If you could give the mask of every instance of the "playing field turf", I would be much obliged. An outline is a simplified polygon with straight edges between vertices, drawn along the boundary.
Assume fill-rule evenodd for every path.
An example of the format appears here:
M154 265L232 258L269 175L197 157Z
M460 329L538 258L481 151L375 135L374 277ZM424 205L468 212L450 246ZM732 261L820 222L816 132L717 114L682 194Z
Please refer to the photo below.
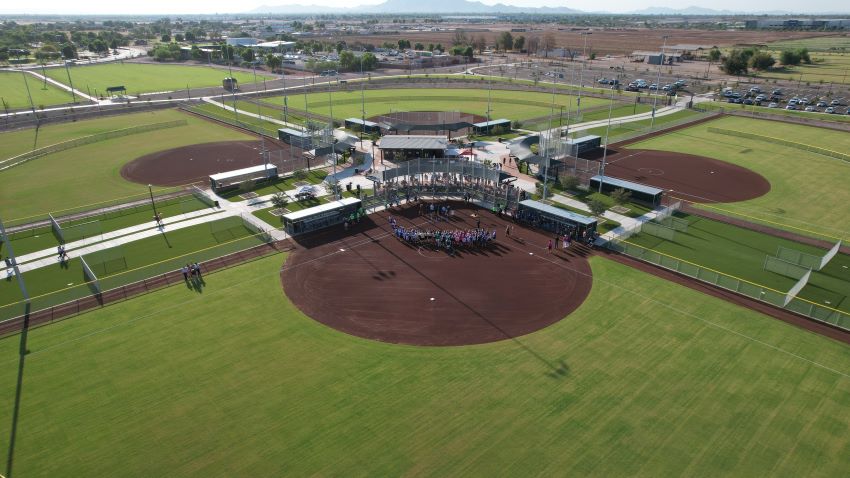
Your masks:
M236 216L217 220L213 230L208 223L177 229L165 227L165 233L121 245L116 250L120 253L94 252L84 256L101 281L104 290L178 269L187 261L206 260L260 244L261 239L250 237L253 233L242 225L242 220ZM39 268L22 274L31 297L35 298L34 307L38 308L61 303L87 295L89 290L86 286L80 259L72 259L64 266L57 261L54 266ZM4 307L23 299L15 280L4 280L0 285L0 319L8 318L10 307ZM122 255L125 261L111 259ZM196 252L191 258L182 256Z
M771 191L762 197L738 203L714 205L721 210L733 211L772 222L775 227L795 226L798 232L811 231L810 235L825 234L836 237L850 238L850 226L846 220L850 215L850 163L802 150L764 141L747 139L708 132L709 127L748 132L786 139L842 152L850 150L850 136L845 132L786 123L737 117L726 117L629 145L637 149L653 149L695 154L730 162L750 169L764 176L771 184Z
M283 256L277 255L207 277L203 295L178 285L28 333L13 454L15 476L334 476L338 475L519 476L543 475L646 476L718 475L841 476L850 465L850 443L845 412L850 402L850 347L601 258L591 258L595 283L588 301L570 317L546 329L518 339L471 347L408 347L357 339L323 326L300 314L283 296L278 275ZM0 340L0 449L8 451L19 366L19 336Z
M4 112L7 108L11 110L27 108L31 108L30 95L32 96L32 104L37 110L43 107L73 102L71 94L49 83L45 83L34 76L17 72L0 72L0 107ZM29 96L27 92L27 85L29 88Z
M486 88L480 89L441 88L421 89L385 89L365 91L366 118L395 111L455 111L486 116L488 104L488 92ZM499 90L490 91L490 117L494 119L503 118L514 120L522 120L551 115L553 98L551 93ZM362 117L362 107L361 92L352 86L352 90L333 92L331 96L325 92L306 94L306 100L309 111L313 113L330 116L330 100L332 95L333 103L333 117L340 121L352 117ZM559 94L554 97L556 115L560 112L560 106L568 107L575 104L576 96ZM305 94L294 94L287 97L288 107L305 110ZM583 108L591 108L602 105L607 105L607 100L596 98L582 97ZM283 107L283 96L264 99L264 103L277 107ZM256 112L255 110L245 106L246 111ZM275 118L280 118L283 112L279 112Z
M576 137L587 135L596 135L604 138L607 132L609 136L609 141L614 142L621 138L635 135L641 132L649 132L650 125L652 124L654 130L684 121L695 119L700 113L693 110L681 110L673 113L656 117L653 124L651 119L641 120L621 123L613 122L609 130L608 126L603 126L576 132L570 135Z
M127 89L126 95L135 96L141 93L169 92L174 91L185 96L186 89L217 86L221 86L224 78L231 75L228 69L205 66L185 65L168 65L129 63L122 63L76 66L70 69L73 85L77 90L95 95L95 89L100 97L106 96L106 87L123 86ZM231 73L241 85L254 82L254 74L238 70ZM68 78L63 68L47 69L48 76L67 85ZM274 78L273 76L257 74L258 81Z
M776 256L778 248L782 247L817 256L825 255L827 250L776 237L697 216L677 214L679 218L687 220L689 224L687 232L676 232L674 240L667 240L642 232L631 237L628 242L741 279L777 290L783 293L788 291L798 280L763 269L766 255ZM808 285L797 296L802 298L846 312L850 312L850 268L850 256L838 254L823 271L813 272Z
M192 144L231 140L251 140L251 137L238 131L174 110L160 110L132 115L136 121L151 123L185 119L188 125L102 141L52 154L0 172L0 217L7 221L37 215L45 216L48 211L56 212L66 208L91 204L130 195L139 195L147 192L147 185L131 183L120 176L120 168L126 163L150 153ZM118 129L130 118L117 117L97 120L91 126L84 122L57 125L51 134L58 140L66 135L59 132L67 126L68 135L79 134L90 126L89 132L109 128L104 121L114 121ZM0 141L8 134L14 135L15 141L22 142L27 136L32 137L33 131L1 134Z

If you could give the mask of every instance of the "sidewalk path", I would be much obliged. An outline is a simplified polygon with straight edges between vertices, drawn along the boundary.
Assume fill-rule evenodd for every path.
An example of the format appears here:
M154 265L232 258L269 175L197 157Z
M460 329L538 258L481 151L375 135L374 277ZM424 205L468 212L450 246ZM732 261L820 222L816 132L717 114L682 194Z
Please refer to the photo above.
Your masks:
M69 244L69 246L79 243L90 243L67 251L68 258L74 258L94 252L107 249L172 231L210 222L234 215L232 212L219 210L210 214L209 209L204 209L205 215L199 215L182 221L180 215L164 220L165 228L153 227L147 223L102 235L113 237L110 239L102 241L92 238ZM54 265L58 263L57 248L53 248L22 256L18 258L19 268L22 273L40 268Z

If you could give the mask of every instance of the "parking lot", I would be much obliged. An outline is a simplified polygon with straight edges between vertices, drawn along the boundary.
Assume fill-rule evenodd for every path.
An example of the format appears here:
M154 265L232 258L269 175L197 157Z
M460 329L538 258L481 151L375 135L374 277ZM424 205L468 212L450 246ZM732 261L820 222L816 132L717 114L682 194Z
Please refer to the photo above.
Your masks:
M834 94L829 90L825 91L821 88L806 86L801 86L786 88L774 88L766 86L753 86L736 89L726 87L721 93L721 99L729 103L740 104L749 106L791 110L827 114L850 114L850 97L845 97L839 91Z

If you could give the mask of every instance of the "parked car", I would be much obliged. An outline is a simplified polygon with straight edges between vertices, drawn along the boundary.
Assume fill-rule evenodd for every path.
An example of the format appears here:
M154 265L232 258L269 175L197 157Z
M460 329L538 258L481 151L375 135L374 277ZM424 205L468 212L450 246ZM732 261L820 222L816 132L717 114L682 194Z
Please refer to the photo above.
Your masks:
M831 106L839 106L841 104L840 100L836 99L835 99L830 102Z
M649 85L648 89L651 90L656 90L658 89L658 85L655 83L653 83Z
M807 106L805 109L806 112L812 112L816 111L815 107L813 106Z
M827 107L824 112L830 114L834 114L835 112L835 108L833 107Z
M755 102L751 99L748 98L743 100L743 104L748 105L753 105L754 103Z
M796 106L792 104L788 104L785 109L788 110L796 110Z
M774 102L771 102L768 106L768 108L777 108L779 106L778 103Z
M815 105L818 107L826 107L827 105L828 104L824 101L820 101Z
M609 84L609 80L606 78L600 78L597 82L600 84Z
M803 105L805 105L804 106L809 104L809 99L804 97L798 101L798 104Z
M774 89L771 94L774 95L780 96L784 94L783 93L781 89Z

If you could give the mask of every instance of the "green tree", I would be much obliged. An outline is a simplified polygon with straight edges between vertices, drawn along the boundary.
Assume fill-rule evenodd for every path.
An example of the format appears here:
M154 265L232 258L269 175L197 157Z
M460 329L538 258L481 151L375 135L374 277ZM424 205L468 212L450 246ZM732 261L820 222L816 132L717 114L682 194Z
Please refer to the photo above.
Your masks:
M801 60L800 56L799 51L789 50L783 50L780 54L780 61L783 65L787 66L791 66L800 64Z
M175 41L179 42L183 42L185 40L185 36L182 34L176 34L175 37Z
M165 43L167 43L171 41L171 37L170 34L163 34L161 37L161 41Z
M70 43L65 43L61 49L62 56L66 59L70 59L77 58L77 50L74 44Z
M748 53L744 50L733 49L727 57L722 60L722 68L725 73L732 75L736 75L747 74L749 59L752 55L752 53Z
M514 41L513 42L513 37L510 32L506 31L500 34L497 38L496 44L497 50L501 49L504 51L512 50Z
M521 51L524 49L525 45L525 37L521 35L515 38L513 44L514 49L517 50Z
M588 206L591 212L595 216L601 216L607 209L606 205L602 202L596 199L589 201Z
M626 190L622 188L618 188L611 192L611 197L615 203L621 205L629 202L631 198L631 192Z
M812 64L812 60L810 56L807 48L803 48L799 50L799 54L802 61L807 64Z
M425 49L425 47L422 43L418 42L414 45L414 49L418 51L421 51Z
M757 52L751 56L749 60L749 66L753 69L762 71L766 70L774 65L776 61L769 52Z
M278 192L272 196L271 201L274 206L278 208L285 208L288 204L289 198L286 194L282 192Z
M277 56L273 54L268 54L265 58L265 62L269 69L274 72L278 70L282 64L282 59Z
M717 48L716 47L709 51L708 56L710 62L716 62L720 60L721 56L721 51Z
M560 181L561 187L565 190L575 190L579 186L580 182L579 178L575 176L568 175L563 177Z

